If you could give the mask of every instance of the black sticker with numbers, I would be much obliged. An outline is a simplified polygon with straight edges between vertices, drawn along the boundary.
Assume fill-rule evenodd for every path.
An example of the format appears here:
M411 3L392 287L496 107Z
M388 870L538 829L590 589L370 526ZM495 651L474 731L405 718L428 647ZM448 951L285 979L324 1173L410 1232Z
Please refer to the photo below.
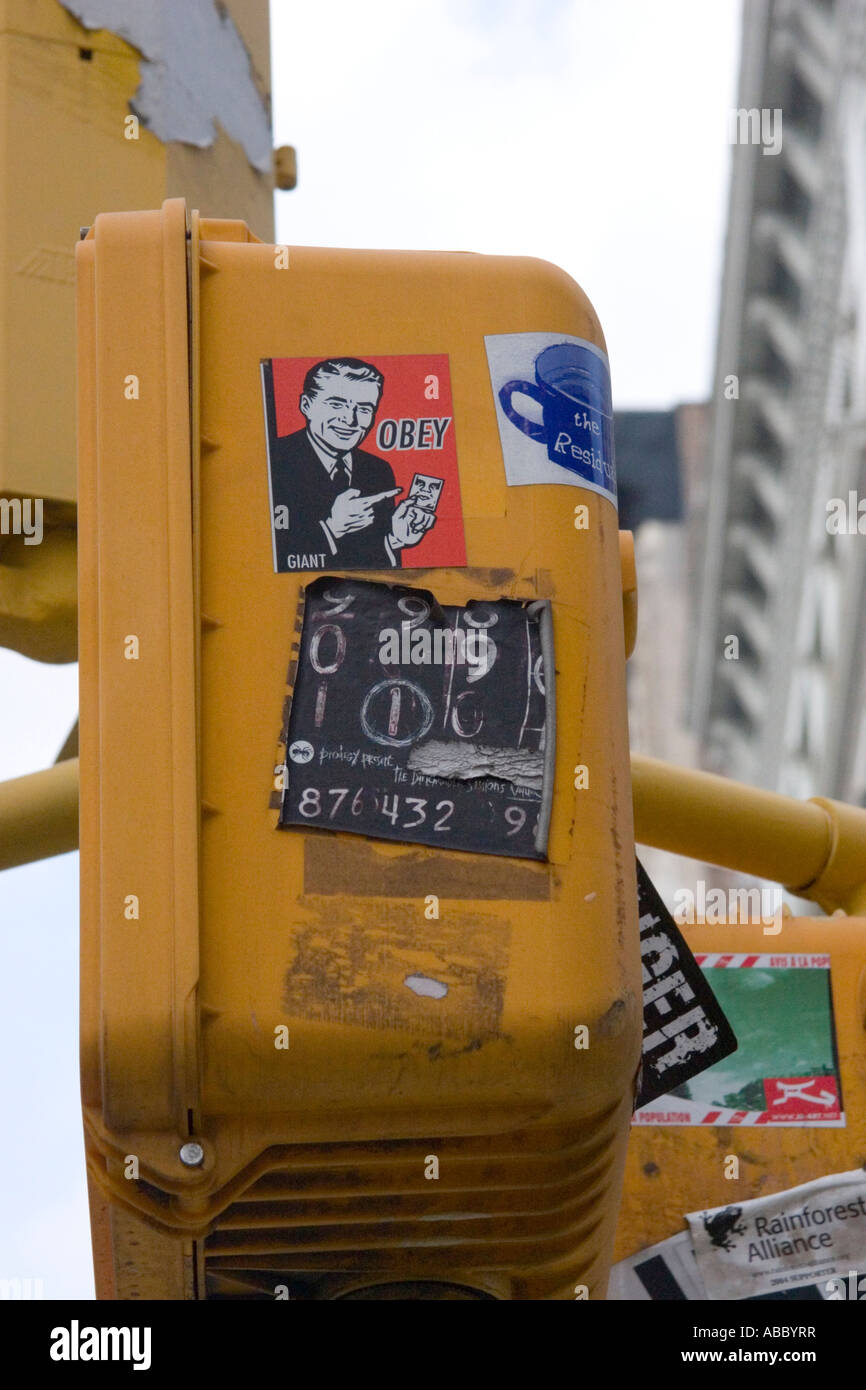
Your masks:
M641 954L642 960L644 1024L641 1084L635 1108L640 1110L738 1049L737 1040L700 967L639 860L637 867Z
M544 629L546 602L476 599L461 607L440 605L430 591L406 586L323 577L306 587L302 630L287 731L285 773L279 824L342 831L445 848L538 859L546 858L546 804L549 798L552 707L545 688Z

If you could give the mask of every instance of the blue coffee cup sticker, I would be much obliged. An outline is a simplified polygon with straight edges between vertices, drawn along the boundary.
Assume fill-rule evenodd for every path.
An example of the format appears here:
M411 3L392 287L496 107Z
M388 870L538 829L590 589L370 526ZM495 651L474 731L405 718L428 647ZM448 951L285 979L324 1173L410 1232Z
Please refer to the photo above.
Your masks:
M508 485L570 484L601 493L617 505L610 378L606 355L594 345L576 337L546 333L488 335L485 340Z

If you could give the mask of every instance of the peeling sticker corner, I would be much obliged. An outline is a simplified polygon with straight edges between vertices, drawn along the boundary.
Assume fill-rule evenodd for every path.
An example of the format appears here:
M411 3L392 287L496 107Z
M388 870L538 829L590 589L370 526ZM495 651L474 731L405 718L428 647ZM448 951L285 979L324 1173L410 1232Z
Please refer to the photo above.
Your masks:
M408 768L426 775L449 779L471 780L491 776L539 791L543 788L544 760L543 751L503 747L493 747L467 742L459 744L432 739L413 748L408 759Z

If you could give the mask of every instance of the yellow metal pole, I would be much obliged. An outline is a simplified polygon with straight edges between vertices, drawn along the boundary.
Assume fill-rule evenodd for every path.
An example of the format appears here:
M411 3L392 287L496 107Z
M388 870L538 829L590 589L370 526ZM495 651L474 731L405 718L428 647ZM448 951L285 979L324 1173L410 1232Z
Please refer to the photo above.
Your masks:
M866 911L866 810L821 798L802 802L704 772L679 768L651 758L632 755L631 762L636 841L781 883L791 891L816 901L827 911L841 908L854 915Z
M78 847L78 795L79 761L75 758L57 764L43 771L0 783L0 870L72 851Z
M658 760L633 754L631 760L636 839L642 843L786 884L811 882L817 877L830 851L830 827L826 815L817 807L704 772L683 769Z

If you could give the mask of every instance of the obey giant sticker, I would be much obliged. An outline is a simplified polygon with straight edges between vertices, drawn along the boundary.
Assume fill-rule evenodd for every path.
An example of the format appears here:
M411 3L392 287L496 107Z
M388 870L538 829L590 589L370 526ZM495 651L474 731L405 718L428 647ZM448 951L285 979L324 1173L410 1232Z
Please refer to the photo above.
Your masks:
M261 362L268 455L273 559L275 571L372 570L464 566L466 557L448 357L442 354L359 357L338 354L328 358L272 358Z
M608 359L594 344L573 336L548 333L487 335L485 342L508 486L543 484L569 484L600 493L617 505L613 436L613 419Z

